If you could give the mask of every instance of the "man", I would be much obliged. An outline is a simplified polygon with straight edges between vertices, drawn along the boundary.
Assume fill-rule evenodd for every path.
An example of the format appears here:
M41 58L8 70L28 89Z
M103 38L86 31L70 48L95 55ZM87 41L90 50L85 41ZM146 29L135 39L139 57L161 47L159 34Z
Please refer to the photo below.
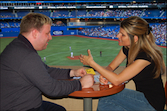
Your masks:
M17 38L12 41L3 51L0 56L0 66L1 70L0 77L0 93L0 110L25 111L25 110L34 111L65 111L64 107L51 103L42 101L42 94L52 97L57 97L67 95L75 91L80 90L83 88L91 87L93 84L93 76L86 74L86 72L83 68L76 70L66 69L52 68L43 63L40 57L37 52L38 51L46 49L48 43L52 38L51 33L50 35L52 21L50 18L42 14L36 13L28 13L22 20L20 26L20 33ZM83 77L79 80L74 80L70 81L64 79L69 79L75 76L79 76Z

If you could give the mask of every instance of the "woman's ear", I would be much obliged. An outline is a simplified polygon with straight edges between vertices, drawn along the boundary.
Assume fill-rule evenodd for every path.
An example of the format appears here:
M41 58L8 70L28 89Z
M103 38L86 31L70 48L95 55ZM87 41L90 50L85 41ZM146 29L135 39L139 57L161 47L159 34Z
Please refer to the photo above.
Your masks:
M134 38L134 39L135 44L138 40L138 36L135 35Z

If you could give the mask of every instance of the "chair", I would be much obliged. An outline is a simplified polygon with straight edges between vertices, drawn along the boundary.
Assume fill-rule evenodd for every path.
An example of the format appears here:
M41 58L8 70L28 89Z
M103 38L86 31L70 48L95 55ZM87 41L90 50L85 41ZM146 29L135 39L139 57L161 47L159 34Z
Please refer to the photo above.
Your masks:
M165 87L165 103L167 106L167 82L166 80Z
M164 90L165 88L165 99L166 109L167 109L167 82L166 80L165 86ZM164 108L164 111L167 111L167 110L165 110Z

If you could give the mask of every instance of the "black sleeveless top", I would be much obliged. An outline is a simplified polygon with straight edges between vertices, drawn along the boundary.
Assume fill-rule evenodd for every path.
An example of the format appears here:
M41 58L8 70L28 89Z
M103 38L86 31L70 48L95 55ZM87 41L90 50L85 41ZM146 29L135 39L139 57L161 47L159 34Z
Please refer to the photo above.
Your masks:
M141 92L144 93L145 96L148 101L155 109L159 111L163 111L164 110L165 100L165 93L162 80L161 78L161 74L158 78L154 79L154 74L153 70L155 65L153 61L152 62L151 57L147 56L147 54L143 51L141 51L137 56L134 61L138 59L141 59L146 60L152 63L146 67L138 74L131 79L134 81L136 88L136 90ZM129 50L124 47L123 48L123 52L126 56L128 59L128 52ZM128 65L128 60L127 63Z

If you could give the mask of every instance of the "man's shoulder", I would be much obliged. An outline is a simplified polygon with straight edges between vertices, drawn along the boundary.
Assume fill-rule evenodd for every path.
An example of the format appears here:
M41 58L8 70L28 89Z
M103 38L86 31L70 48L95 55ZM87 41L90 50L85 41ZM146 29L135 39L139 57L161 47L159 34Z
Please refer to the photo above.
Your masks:
M17 58L19 59L20 57L20 59L27 55L31 53L34 53L34 51L28 47L25 43L20 40L16 38L17 39L15 39L8 45L6 47L2 53L1 54L1 55L5 55L6 57Z

